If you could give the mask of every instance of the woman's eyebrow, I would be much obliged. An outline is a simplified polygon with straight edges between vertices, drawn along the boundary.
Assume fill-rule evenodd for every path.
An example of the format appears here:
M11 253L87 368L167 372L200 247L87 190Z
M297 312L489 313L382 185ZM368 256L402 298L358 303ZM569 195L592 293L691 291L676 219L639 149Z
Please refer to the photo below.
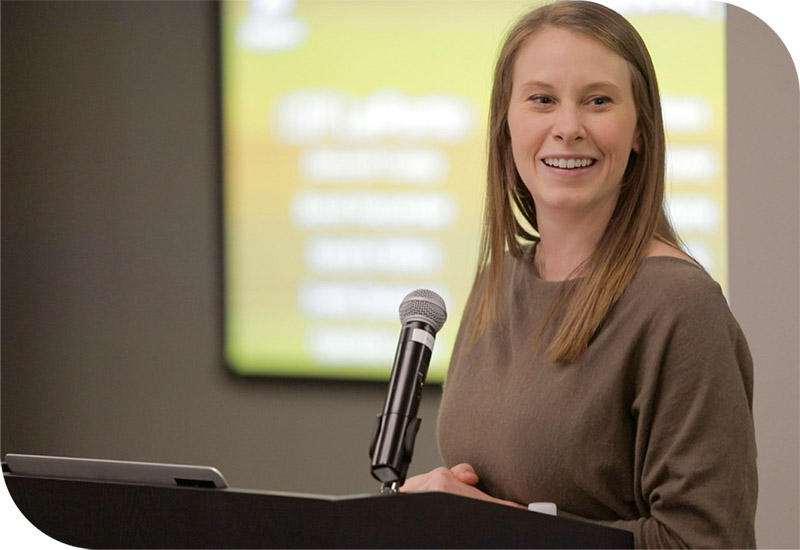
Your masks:
M586 85L582 88L582 91L587 92L591 91L600 90L619 91L620 87L614 83L610 81L596 81L598 82L593 82Z
M530 88L550 90L554 89L554 86L548 83L543 81L534 80L532 81L527 81L521 84L520 87L522 89L532 89Z
M581 92L586 93L590 91L600 90L619 91L620 87L611 81L604 80L588 83L580 88ZM537 80L530 80L520 84L520 90L539 89L547 91L554 90L555 86L545 81Z

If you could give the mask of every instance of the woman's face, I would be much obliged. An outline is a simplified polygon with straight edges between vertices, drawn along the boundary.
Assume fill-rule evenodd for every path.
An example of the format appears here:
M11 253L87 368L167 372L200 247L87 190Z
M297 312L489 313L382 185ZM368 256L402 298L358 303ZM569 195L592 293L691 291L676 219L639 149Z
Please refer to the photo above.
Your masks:
M511 138L513 155L517 170L534 200L540 225L545 216L562 214L609 218L613 212L631 151L639 151L640 141L629 66L623 58L588 36L561 28L547 28L526 39L519 52L513 70L513 81L507 120Z

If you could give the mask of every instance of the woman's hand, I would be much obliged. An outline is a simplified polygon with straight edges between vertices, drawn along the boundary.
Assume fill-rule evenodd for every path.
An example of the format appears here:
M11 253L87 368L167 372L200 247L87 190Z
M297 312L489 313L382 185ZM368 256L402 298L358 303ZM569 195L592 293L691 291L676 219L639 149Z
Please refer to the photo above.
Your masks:
M450 493L468 497L523 508L520 504L496 498L482 491L475 486L480 479L472 466L468 464L459 464L449 469L444 467L437 468L427 473L408 478L404 485L400 488L401 492L408 492L420 490L425 490Z

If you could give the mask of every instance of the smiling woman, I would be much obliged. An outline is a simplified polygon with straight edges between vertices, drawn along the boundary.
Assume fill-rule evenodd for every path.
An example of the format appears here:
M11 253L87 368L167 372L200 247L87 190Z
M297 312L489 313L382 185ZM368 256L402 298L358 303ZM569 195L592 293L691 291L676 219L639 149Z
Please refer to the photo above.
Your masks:
M541 502L555 502L559 514L632 530L636 547L753 547L757 481L752 413L753 367L747 342L718 285L689 255L682 251L664 210L665 141L660 98L653 65L641 37L623 17L600 4L563 0L528 13L511 29L496 66L490 118L486 213L480 265L462 321L444 389L438 424L439 447L446 466L408 480L402 490L441 490L515 506Z
M477 328L482 327L493 315L496 298L501 291L502 263L490 261L503 256L507 247L514 258L524 254L520 239L537 243L535 259L540 276L553 280L576 280L559 297L569 304L549 345L549 357L554 361L575 359L585 350L592 335L632 279L642 258L654 251L692 261L680 248L678 238L665 212L664 199L666 145L659 90L652 60L642 38L630 23L614 11L592 2L560 2L530 12L511 30L496 65L491 103L486 222L481 252L481 263L486 269L488 290L477 301ZM611 182L612 195L602 209L591 209L584 215L573 215L581 210L569 209L571 217L556 216L548 218L548 203L537 204L523 175L529 173L530 162L518 163L518 151L512 131L516 128L515 104L530 97L523 88L527 85L574 87L578 79L585 95L581 100L563 97L561 103L587 101L602 112L627 112L627 117L601 117L615 120L619 127L611 130L612 139L602 136L603 143L623 139L622 148L590 172L607 172L601 181ZM586 117L567 117L565 123L587 133ZM544 34L565 37L560 41L536 40ZM596 98L590 92L599 85L605 88ZM556 99L545 95L547 105L557 105ZM544 145L553 149L563 136ZM614 97L618 104L613 107L595 105L606 105ZM564 132L563 122L559 122L555 131ZM540 209L546 209L543 229ZM548 231L547 223L552 223L554 231ZM561 82L549 81L560 75ZM583 67L572 74L573 66ZM524 90L515 97L516 88Z

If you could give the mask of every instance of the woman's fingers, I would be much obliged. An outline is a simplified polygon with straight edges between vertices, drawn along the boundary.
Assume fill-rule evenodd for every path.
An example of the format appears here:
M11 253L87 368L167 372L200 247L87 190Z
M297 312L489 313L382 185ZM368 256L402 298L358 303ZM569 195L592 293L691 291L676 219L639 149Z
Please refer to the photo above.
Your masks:
M463 463L455 466L450 469L453 475L461 482L470 485L478 484L479 478L474 469L470 464Z
M460 464L451 468L439 467L427 473L410 477L400 489L403 492L408 492L422 490L450 493L507 505L524 508L521 504L496 498L487 494L475 487L479 479L473 467L468 464Z
M452 492L458 492L460 484L475 485L478 481L478 477L471 465L467 464L459 464L450 469L443 467L436 468L427 473L408 478L400 490L405 492L424 489L429 490Z

